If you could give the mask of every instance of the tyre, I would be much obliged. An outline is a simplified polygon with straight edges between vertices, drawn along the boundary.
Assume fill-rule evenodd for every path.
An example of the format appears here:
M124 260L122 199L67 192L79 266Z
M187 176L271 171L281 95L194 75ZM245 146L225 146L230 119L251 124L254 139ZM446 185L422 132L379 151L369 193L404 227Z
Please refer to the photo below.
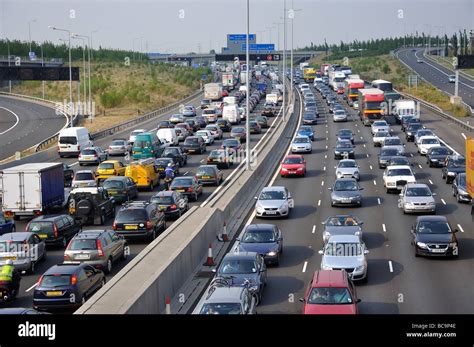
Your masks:
M105 217L103 213L101 213L100 218L100 224L98 225L104 225L105 221Z
M121 259L122 260L126 260L128 258L128 254L129 254L127 250L128 248L128 244L125 244L122 252Z
M113 263L111 258L108 258L105 269L104 273L105 272L107 274L111 273L113 267Z

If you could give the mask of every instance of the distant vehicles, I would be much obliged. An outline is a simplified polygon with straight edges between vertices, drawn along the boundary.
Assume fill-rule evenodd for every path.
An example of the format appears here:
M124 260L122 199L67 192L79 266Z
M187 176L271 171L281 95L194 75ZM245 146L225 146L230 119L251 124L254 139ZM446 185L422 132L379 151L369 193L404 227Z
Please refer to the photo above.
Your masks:
M59 131L58 138L58 153L61 158L67 156L78 156L82 148L89 147L93 146L93 142L90 134L87 128L83 127L67 127Z
M403 117L407 116L411 116L417 119L421 118L420 117L419 109L416 104L414 100L398 100L394 102L393 103L393 110L392 112L395 116L396 120L400 121Z
M417 63L423 63L423 60L419 58L417 59Z
M255 210L256 216L257 218L264 217L283 217L288 218L291 210L294 206L294 202L287 188L280 186L272 186L263 188L259 196L255 197L256 201Z
M334 149L334 159L353 159L355 158L354 147L350 140L338 140Z
M304 156L298 155L287 155L281 163L280 170L280 177L301 176L305 177L306 173L306 162L303 157Z
M454 75L448 75L448 82L451 83L455 83L456 81L456 76Z
M384 131L390 133L391 130L389 124L384 120L375 120L371 125L371 131L372 135L376 135L376 133L380 131Z
M306 126L301 126L297 133L297 136L305 136L309 137L313 142L315 140L313 128L310 126L308 126L304 125Z
M122 203L138 197L138 188L135 182L129 177L117 176L113 176L106 179L102 184L102 188L106 190L108 195L114 198L115 203Z
M80 166L84 165L93 164L97 165L104 161L108 159L108 154L105 152L99 147L87 147L83 149L82 148L78 157L78 161Z
M241 143L246 142L247 139L246 134L246 129L247 128L238 126L232 128L230 133L230 137L231 137L241 142Z
M96 179L100 182L110 177L115 176L124 176L125 174L126 168L123 163L117 160L108 160L103 162L98 166Z
M391 159L391 158L396 156L400 156L400 154L397 148L385 148L383 146L378 156L378 164L380 169L386 168L388 163Z
M224 106L222 115L222 119L226 120L230 123L234 125L236 124L240 124L241 120L240 114L238 110L238 106L234 104L232 105L228 105Z
M386 149L389 148L393 148L397 150L399 155L405 155L405 146L402 142L398 136L391 136L389 137L385 137L382 143L382 147Z
M351 106L353 105L354 101L356 101L358 97L358 91L359 89L363 89L365 85L363 80L362 80L358 78L357 79L353 78L350 78L345 80L344 89L345 94L344 97L347 101L350 107Z
M374 147L381 147L386 137L387 138L391 136L391 135L389 132L385 131L377 131L373 136L373 143Z
M402 190L405 185L411 183L416 183L416 179L412 170L410 166L388 166L385 170L383 176L384 187L386 188L387 194L394 190Z
M192 136L186 138L183 145L183 150L187 153L196 153L203 154L206 150L206 146L205 142L202 137L198 136Z
M187 212L189 208L188 199L187 197L175 191L161 191L151 197L150 201L158 205L160 210L164 212L167 219L175 219L180 218L183 214Z
M11 219L7 219L1 211L0 214L0 235L2 235L8 233L12 233L16 231L16 229L15 222Z
M223 179L223 172L218 169L217 165L200 165L197 170L195 174L196 179L202 184L212 184L216 186L218 186L222 183Z
M211 151L207 159L207 163L210 164L217 165L218 168L222 168L229 169L232 164L233 164L234 158L234 151L230 149L227 150L223 149L216 149Z
M406 184L401 191L400 195L400 199L398 201L398 207L402 209L404 213L419 213L417 212L426 213L436 213L436 203L434 199L437 193L432 193L428 185L419 183L415 184Z
M303 78L305 82L310 83L314 82L314 80L316 76L316 69L314 68L308 67L304 67L303 70Z
M155 158L160 157L163 150L165 146L158 136L153 132L145 132L136 135L132 150L132 159L138 159ZM169 131L173 129L159 129L158 132L163 131ZM175 142L177 144L177 137Z
M427 164L429 164L429 167L442 167L444 163L447 156L454 154L451 150L444 146L435 146L430 148L429 148L426 154Z
M354 143L354 135L351 129L340 129L337 133L337 141L349 140L353 145Z
M418 216L411 230L412 238L412 244L415 249L415 257L421 256L434 257L452 257L457 258L459 255L458 241L456 235L458 229L453 230L445 216Z
M419 139L418 144L418 152L422 155L426 155L429 149L433 147L437 147L441 145L441 143L438 138L439 137L433 136L423 136Z
M194 106L188 105L189 106L184 106L183 111L182 113L184 117L192 117L196 116L196 110Z
M87 187L97 187L98 181L96 175L93 171L89 170L78 170L77 172L76 170L71 186L72 188Z

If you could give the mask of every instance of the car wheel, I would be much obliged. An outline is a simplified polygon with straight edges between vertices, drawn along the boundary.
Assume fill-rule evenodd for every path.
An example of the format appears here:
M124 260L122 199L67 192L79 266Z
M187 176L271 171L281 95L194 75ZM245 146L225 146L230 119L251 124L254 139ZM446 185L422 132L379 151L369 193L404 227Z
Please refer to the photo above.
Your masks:
M128 246L128 244L125 244L122 252L121 259L121 260L125 260L127 259L129 254L127 250Z
M113 267L113 263L111 258L108 258L106 265L105 272L106 273L108 274L111 273Z
M456 200L459 204L461 201L460 197L457 193L456 195Z

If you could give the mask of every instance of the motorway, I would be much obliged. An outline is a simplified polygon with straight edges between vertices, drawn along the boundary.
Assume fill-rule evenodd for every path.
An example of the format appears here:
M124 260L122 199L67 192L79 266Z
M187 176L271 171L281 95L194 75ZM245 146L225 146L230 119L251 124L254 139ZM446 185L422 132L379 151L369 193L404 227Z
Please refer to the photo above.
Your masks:
M54 109L32 102L4 96L0 96L0 137L1 141L0 152L0 161L15 154L16 151L21 151L37 144L43 140L56 133L65 126L66 120L65 116L56 113Z
M47 259L37 264L35 274L25 274L22 278L19 298L7 304L7 307L28 307L32 306L32 297L35 285L42 273L55 264L62 263L63 259L64 250L59 248L48 248ZM180 169L180 175L193 175L199 166L206 163L207 154L211 151L220 147L222 140L216 140L214 144L207 147L206 153L202 155L188 155L188 161L186 165ZM149 244L144 241L137 241L129 241L130 251L130 255L126 260L115 263L111 274L107 275L108 281L125 266L130 261ZM156 131L156 127L159 121L168 119L169 115L178 112L178 108L166 114L145 122L136 126L136 128L143 128L149 130ZM97 166L79 166L76 158L60 158L57 156L48 161L54 162L63 162L71 166L75 170L95 170ZM94 144L105 149L113 138L117 138L124 137L128 139L130 132L134 129L128 129L93 142ZM190 202L190 207L203 203L212 193L217 188L212 186L205 186L202 194L197 202ZM163 189L163 186L155 187L154 192L141 191L137 200L147 200L154 194ZM101 228L106 228L111 229L113 219L108 219L104 227L96 226L85 226L83 230L91 230ZM263 129L262 134L252 135L250 145L253 147L265 133L269 129ZM199 107L201 98L198 98L188 104L197 107L197 114L200 115L201 111ZM16 221L17 231L24 230L27 220ZM263 108L264 97L255 109L253 115L260 114ZM239 165L237 163L227 170L224 170L224 181L232 171ZM122 157L111 157L108 159L115 159L124 161ZM277 119L274 117L269 119L269 125ZM224 133L224 139L229 138L229 133ZM167 226L171 225L172 221L168 221Z
M423 56L424 48L416 48L414 49L400 49L398 52L398 58L412 68L418 74L435 87L451 95L454 95L454 83L449 83L448 76L454 74L454 72L439 64ZM465 103L474 108L474 79L469 79L460 74L459 77L459 95ZM417 59L421 59L424 63L417 63Z
M457 260L415 258L410 233L411 226L416 219L416 215L405 215L397 206L398 194L386 194L382 179L383 170L378 168L377 156L380 149L373 147L370 127L364 127L355 112L341 101L351 115L347 123L334 123L324 101L316 90L320 116L317 126L313 127L316 134L312 154L305 155L307 163L307 176L302 178L281 178L276 171L269 185L286 186L295 200L295 206L288 219L264 220L255 218L252 210L246 223L274 223L283 231L283 251L279 267L269 267L267 285L263 293L263 300L257 308L257 313L270 314L297 314L302 312L303 304L298 301L303 295L307 285L315 271L320 269L321 257L318 252L323 246L321 222L330 216L338 214L352 214L363 220L364 241L369 249L368 260L368 283L357 285L358 297L362 299L358 311L363 314L451 314L472 313L474 309L472 281L474 270L472 263L474 255L473 224L470 213L470 205L458 204L452 194L451 187L441 179L441 169L428 167L426 160L417 153L415 145L410 142L405 145L418 182L428 184L436 194L437 214L447 216L453 228L459 228L458 238L460 256ZM335 167L337 163L332 151L336 141L336 132L343 128L350 128L356 135L356 159L361 168L361 185L363 189L363 206L359 208L340 208L330 207L330 193L328 189L335 180ZM425 126L434 130L438 136L459 153L464 154L464 135L460 128L422 107L421 119ZM404 135L391 117L386 120L392 124L392 130L406 143Z

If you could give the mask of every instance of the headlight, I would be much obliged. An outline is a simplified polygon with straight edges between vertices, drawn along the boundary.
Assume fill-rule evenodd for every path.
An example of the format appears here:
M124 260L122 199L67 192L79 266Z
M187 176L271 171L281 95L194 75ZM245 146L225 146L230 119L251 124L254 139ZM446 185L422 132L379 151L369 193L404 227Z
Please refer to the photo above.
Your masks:
M336 174L336 175L340 176L338 175L342 175L343 174L339 171L337 171Z
M394 182L387 182L387 186L391 186L392 187L396 186L396 183Z
M270 252L265 255L270 256L272 257L277 255L277 253L278 252L272 251Z
M414 204L411 202L405 202L405 206L410 206L411 208Z
M257 212L261 213L262 212L264 211L263 207L259 205L257 205L256 208Z
M457 174L454 172L448 172L448 176L454 176Z
M365 266L363 265L356 267L354 271L357 272L363 272L365 270Z
M283 167L282 170L283 171L288 171L288 169Z
M339 151L335 151L335 154L339 155L341 153Z
M426 249L427 247L427 245L425 243L421 242L417 242L417 246L421 248Z
M433 206L437 205L436 204L436 202L432 201L428 203L428 205Z
M283 211L281 212L287 211L288 207L285 203L283 206L282 204L279 208L279 210Z
M463 189L459 188L458 189L458 194L463 195L468 195L467 191Z

